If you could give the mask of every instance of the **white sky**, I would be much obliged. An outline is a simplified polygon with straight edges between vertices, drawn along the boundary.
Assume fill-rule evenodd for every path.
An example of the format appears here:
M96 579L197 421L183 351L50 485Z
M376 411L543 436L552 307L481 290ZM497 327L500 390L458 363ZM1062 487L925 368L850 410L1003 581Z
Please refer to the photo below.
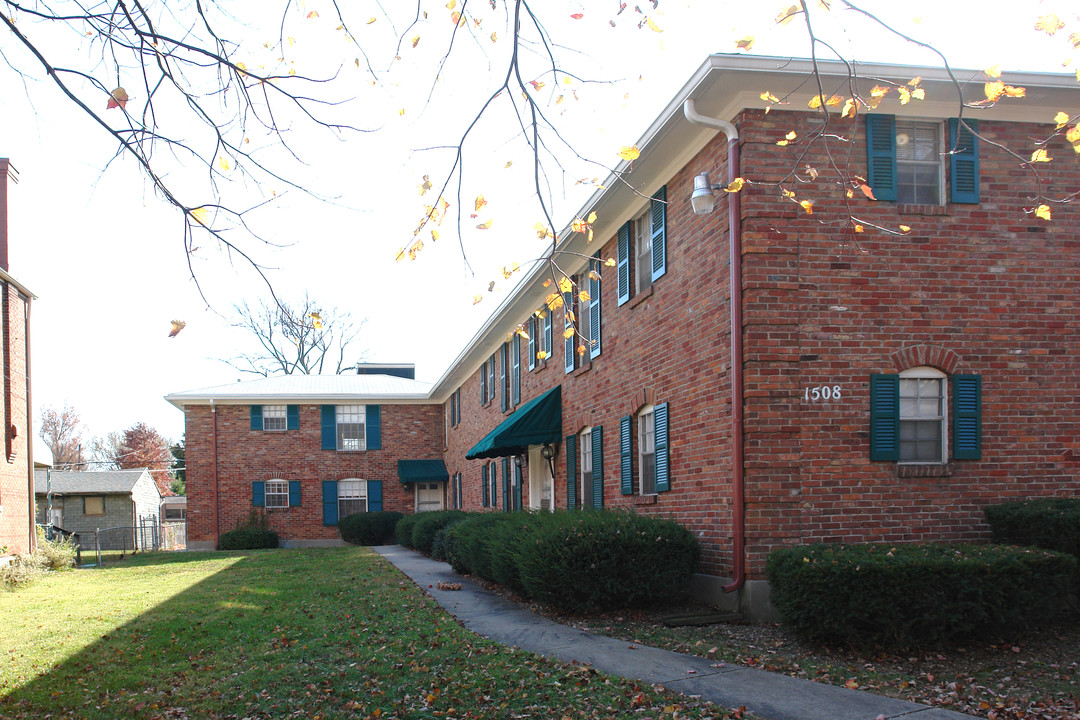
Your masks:
M425 173L438 183L450 166L445 152L417 149L448 144L504 71L498 54L509 35L503 23L485 24L478 43L461 42L457 64L449 66L428 104L434 66L451 28L444 1L425 3L430 19L408 35L422 37L415 50L406 45L378 88L351 62L356 55L333 30L329 3L308 0L302 13L317 10L321 18L296 23L294 55L300 73L344 66L328 91L332 96L357 98L339 110L351 123L379 130L338 139L316 128L295 125L290 137L305 162L279 165L314 193L334 199L321 203L293 190L254 218L263 235L283 247L255 248L280 297L291 301L304 293L367 321L357 345L371 361L416 363L419 380L436 381L509 289L497 269L512 262L525 263L543 250L530 228L542 217L527 185L528 151L507 129L507 117L496 114L471 142L463 198L468 205L479 192L490 202L477 219L464 219L463 243L475 275L466 268L449 218L436 245L429 243L415 262L394 262L397 249L407 243L423 207L416 189ZM10 272L39 296L32 309L33 399L37 409L70 404L80 412L89 439L145 421L173 440L183 433L183 416L161 397L173 392L226 383L245 376L221 362L249 348L246 336L227 325L233 303L267 296L249 268L203 243L195 259L208 308L189 277L178 213L158 199L127 158L108 164L114 150L111 138L64 102L7 34L0 34L0 53L30 75L26 84L0 61L0 151L20 172L20 183L10 187ZM634 3L616 18L617 2L545 0L533 2L554 39L574 50L562 50L563 65L590 79L620 81L609 85L575 85L580 100L555 105L551 79L538 95L552 103L548 111L582 153L613 166L619 146L632 144L710 52L734 52L734 40L752 34L755 54L806 55L806 33L797 21L777 29L772 20L788 2L754 3L707 0L684 2L639 0L663 33L635 27ZM938 46L955 66L1012 70L1061 71L1069 32L1080 32L1080 18L1059 11L1068 28L1051 39L1033 29L1036 18L1067 3L1028 1L903 3L866 0L861 5ZM830 17L815 17L815 30L826 33L850 59L934 65L932 56L867 32L835 2ZM569 166L565 176L553 175L556 225L567 225L589 191L573 181L606 173ZM380 15L380 21L355 32L376 65L386 68L394 54L387 22L372 1L357 16ZM277 37L253 28L247 38L255 58L263 42ZM194 204L208 200L191 178L182 176ZM229 4L239 16L267 5L247 1ZM188 324L177 338L166 337L174 317ZM241 188L235 192L284 192L284 187ZM500 42L480 53L492 29ZM476 222L493 219L491 230L475 230ZM489 281L498 278L496 293L484 292ZM473 307L476 292L486 299Z

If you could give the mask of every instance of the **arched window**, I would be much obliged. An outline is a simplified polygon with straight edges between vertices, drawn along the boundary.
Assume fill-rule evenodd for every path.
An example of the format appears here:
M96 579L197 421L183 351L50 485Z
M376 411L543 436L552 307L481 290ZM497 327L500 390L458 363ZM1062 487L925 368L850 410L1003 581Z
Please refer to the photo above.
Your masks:
M273 479L265 481L265 508L285 508L289 507L289 490L288 481L281 479Z
M638 434L638 470L640 495L653 495L657 493L656 484L656 453L655 408L651 404L641 410L637 416Z

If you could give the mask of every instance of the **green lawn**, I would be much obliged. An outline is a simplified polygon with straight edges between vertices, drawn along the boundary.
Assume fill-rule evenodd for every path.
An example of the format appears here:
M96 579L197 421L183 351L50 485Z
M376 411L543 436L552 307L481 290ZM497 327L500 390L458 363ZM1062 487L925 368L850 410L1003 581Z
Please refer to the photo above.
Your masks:
M51 575L15 592L0 592L0 716L9 720L37 718L311 718L725 718L733 715L705 703L660 693L577 666L567 666L487 641L464 629L409 581L366 548L218 553L139 554L120 564Z

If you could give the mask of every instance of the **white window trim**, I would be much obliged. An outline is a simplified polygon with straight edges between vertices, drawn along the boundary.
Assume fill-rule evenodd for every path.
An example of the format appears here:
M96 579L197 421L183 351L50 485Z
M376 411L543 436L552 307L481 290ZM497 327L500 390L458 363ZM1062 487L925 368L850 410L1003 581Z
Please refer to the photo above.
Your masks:
M633 274L632 283L634 296L649 289L652 285L652 209L651 202L647 202L642 211L633 217L631 224L630 250ZM647 254L647 260L644 264L645 270L642 270L641 253L641 247L645 242L649 242L649 250Z
M948 463L949 455L949 438L948 434L949 424L949 392L948 377L945 373L933 368L923 366L900 371L899 376L901 383L905 380L918 379L937 379L942 381L941 414L941 442L942 456L940 460L925 462L901 462L897 464L908 465L942 465ZM899 418L900 423L904 423L905 419L901 414ZM915 418L906 418L910 421Z
M655 405L645 405L636 415L634 421L634 431L637 441L637 490L639 495L646 496L657 495L656 484L656 444ZM653 459L652 466L652 492L646 492L645 483L645 465L644 458L646 454L646 438L648 438ZM644 431L645 419L649 414L653 417L653 423L651 435L646 436Z
M264 506L266 509L289 508L289 483L285 480L276 478L265 481L264 488ZM271 503L271 497L275 498L275 503ZM277 498L283 498L283 502L279 502Z
M271 432L282 432L287 430L287 405L262 405L262 414L263 430ZM269 420L280 420L280 427L270 427Z
M921 118L902 118L898 117L894 120L897 124L901 122L930 125L935 127L937 135L937 146L939 151L936 163L938 177L937 182L938 196L935 205L945 205L946 191L945 163L947 150L945 144L944 124L938 120ZM896 165L896 187L899 194L900 173L899 168L901 162L898 148L894 158ZM929 161L910 163L910 164L931 165Z
M592 508L592 459L593 427L589 426L580 431L578 435L578 476L575 480L580 488L578 493L579 503L582 508ZM589 473L589 487L586 486L586 473Z
M335 410L335 430L337 450L347 452L359 452L366 451L366 405L336 405ZM342 425L359 425L359 437L355 439L360 447L343 447ZM351 417L359 417L355 421L347 419ZM343 416L347 417L343 423Z
M337 482L337 497L338 515L339 519L351 514L343 512L342 501L359 500L363 500L363 509L358 512L367 512L367 482L359 478L346 478ZM351 494L346 494L347 491L351 491ZM355 492L351 489L355 487Z

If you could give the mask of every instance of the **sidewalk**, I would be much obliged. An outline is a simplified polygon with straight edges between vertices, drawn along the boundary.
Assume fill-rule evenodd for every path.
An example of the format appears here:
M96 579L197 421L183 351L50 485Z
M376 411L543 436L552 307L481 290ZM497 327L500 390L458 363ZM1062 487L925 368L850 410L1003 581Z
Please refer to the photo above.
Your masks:
M454 572L447 563L435 561L399 546L383 546L373 548L434 598L470 630L501 643L565 661L579 661L607 673L652 684L661 684L669 690L706 699L726 708L743 706L763 720L866 720L903 718L907 720L962 720L973 716L755 669L728 665L717 667L708 659L642 646L630 646L626 642L581 631L543 618L482 588ZM438 591L437 582L456 582L462 585L461 591Z

